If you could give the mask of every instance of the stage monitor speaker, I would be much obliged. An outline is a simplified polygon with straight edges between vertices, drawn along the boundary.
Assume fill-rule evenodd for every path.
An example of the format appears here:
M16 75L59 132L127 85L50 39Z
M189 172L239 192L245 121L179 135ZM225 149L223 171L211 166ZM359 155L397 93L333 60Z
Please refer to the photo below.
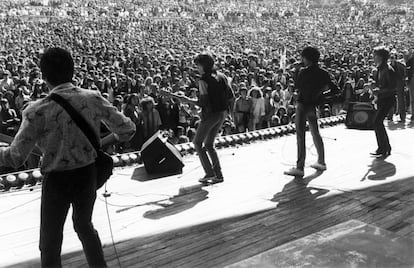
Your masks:
M144 163L145 169L148 174L161 174L170 175L181 174L184 166L180 152L176 149L174 145L165 140L158 131L149 139L144 143L141 149L141 157Z
M372 130L373 128L375 118L376 114L376 111L372 103L365 103L355 102L349 104L348 110L346 118L345 125L349 128L353 129L368 130Z

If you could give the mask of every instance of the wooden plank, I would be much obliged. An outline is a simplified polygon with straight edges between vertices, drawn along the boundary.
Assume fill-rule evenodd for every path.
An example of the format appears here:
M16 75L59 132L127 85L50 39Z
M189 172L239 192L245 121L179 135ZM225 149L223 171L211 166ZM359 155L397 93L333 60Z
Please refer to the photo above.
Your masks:
M259 142L237 148L230 148L219 151L226 178L223 184L203 188L207 193L207 199L198 200L196 195L183 195L179 187L194 183L202 173L196 156L190 156L185 159L187 165L183 175L149 181L131 180L135 167L119 170L108 186L109 191L114 193L107 201L116 205L131 205L130 209L120 213L116 212L122 207L108 206L118 251L124 267L219 267L247 257L351 218L357 218L384 227L399 229L399 233L411 236L413 231L405 224L413 214L407 207L413 204L412 179L407 179L412 173L410 157L414 157L414 153L406 152L403 140L414 137L414 129L393 131L393 155L382 164L374 163L373 177L360 178L369 170L372 160L367 156L370 148L376 146L371 133L345 130L341 126L322 130L326 136L337 137L338 142L326 141L328 170L320 176L308 181L308 185L297 185L281 174L289 161L295 163L295 138L291 136L277 140ZM19 209L7 217L0 217L7 225L7 231L0 227L0 248L7 253L18 254L19 261L29 260L24 255L38 258L38 221L29 220L26 225L23 219L38 219L39 207L38 203L27 209ZM111 244L104 200L98 200L95 207L94 222L105 246L105 255L110 266L116 266L116 258ZM85 258L70 222L65 231L64 252L77 251L63 256L63 263L71 267L85 266ZM172 196L173 205L166 206L155 214L154 200L164 198L153 194ZM22 197L16 197L0 202L0 211L7 209L5 204L24 201ZM14 227L10 216L20 223ZM361 154L355 154L354 148L360 148ZM331 155L340 155L344 157L333 159ZM147 206L131 206L148 202ZM157 214L157 219L145 216ZM312 174L312 169L306 169L307 174ZM14 259L8 257L1 261L6 261ZM25 267L22 262L18 267ZM311 152L309 158L315 157Z

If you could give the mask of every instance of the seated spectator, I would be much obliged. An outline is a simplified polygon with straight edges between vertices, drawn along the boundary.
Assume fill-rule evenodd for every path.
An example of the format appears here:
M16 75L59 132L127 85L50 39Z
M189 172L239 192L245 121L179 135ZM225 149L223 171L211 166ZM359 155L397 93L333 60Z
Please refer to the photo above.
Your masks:
M325 108L323 111L322 117L324 118L329 117L331 116L331 112L329 108Z
M295 113L291 115L290 119L290 123L294 124L296 119L296 114Z
M281 125L286 125L290 123L290 118L287 114L283 114L283 116L281 118Z
M192 142L194 138L196 131L196 129L194 128L189 128L187 132L187 137L188 137L190 142Z
M180 135L182 136L179 136L178 140L178 144L188 143L190 142L190 138L189 140L188 136L184 135Z
M235 127L233 123L229 120L225 120L225 122L223 124L222 131L221 135L223 136L232 135L234 133L235 129Z
M287 114L290 118L295 112L295 106L292 105L288 105L287 108Z
M117 111L122 111L122 108L123 100L122 96L117 95L119 96L115 97L114 102L113 100L113 105L119 110Z
M281 120L283 116L287 114L287 112L285 108L286 107L280 107L277 111L276 115L277 115Z
M275 127L280 125L280 119L277 115L273 115L271 121L271 127Z

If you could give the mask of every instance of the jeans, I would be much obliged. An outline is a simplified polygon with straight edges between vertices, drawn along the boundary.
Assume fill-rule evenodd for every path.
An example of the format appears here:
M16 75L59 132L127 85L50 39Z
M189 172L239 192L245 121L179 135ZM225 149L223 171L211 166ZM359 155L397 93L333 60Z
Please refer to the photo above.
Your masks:
M40 239L39 248L41 252L41 263L42 267L61 267L61 249L63 237L63 228L70 205L72 205L73 211L73 219L74 228L82 244L88 263L90 267L106 267L101 242L97 232L92 225L91 219L94 205L96 198L96 171L95 164L73 170L68 171L52 172L45 175L42 185L41 210Z
M306 126L306 121L308 121L310 130L318 155L318 163L325 164L324 144L321 135L320 135L317 121L316 108L312 106L303 105L302 103L298 103L296 109L296 116L295 114L296 122L297 148L297 153L298 157L297 162L297 168L301 170L304 169L306 154L305 136Z
M406 117L406 108L405 97L404 86L399 86L401 87L397 87L397 102L398 112L401 120L404 121L405 121Z
M197 129L193 142L196 150L199 156L201 164L207 176L214 176L214 175L218 178L223 178L221 168L217 153L214 146L214 142L217 135L221 128L227 114L225 110L224 112L213 113L209 113L204 116L201 121Z
M391 147L389 143L389 139L385 128L383 122L390 110L395 104L395 96L390 97L378 99L377 104L377 114L374 121L374 128L378 145L378 147L377 151L381 153L385 152L391 149Z

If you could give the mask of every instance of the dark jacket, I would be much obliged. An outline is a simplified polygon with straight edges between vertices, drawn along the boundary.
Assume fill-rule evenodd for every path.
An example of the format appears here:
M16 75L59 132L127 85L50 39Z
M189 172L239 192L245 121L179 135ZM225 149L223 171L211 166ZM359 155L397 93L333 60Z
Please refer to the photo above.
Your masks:
M296 83L296 87L298 90L298 102L307 105L311 105L316 106L320 104L323 100L323 91L328 88L331 80L330 79L328 72L315 65L300 69Z
M397 80L397 76L395 71L390 65L386 64L383 65L379 67L378 68L377 72L374 77L374 78L376 85L379 89L378 96L378 98L386 98L394 96L396 94Z
M397 89L400 89L404 87L405 83L406 71L406 65L402 63L397 61L393 64L391 64L391 67L395 70L397 82Z
M229 85L226 77L224 74L217 72L216 74L206 75L203 76L200 81L200 86L199 105L202 109L204 114L209 112L213 113L225 111L229 109L229 93L234 97L234 93Z

